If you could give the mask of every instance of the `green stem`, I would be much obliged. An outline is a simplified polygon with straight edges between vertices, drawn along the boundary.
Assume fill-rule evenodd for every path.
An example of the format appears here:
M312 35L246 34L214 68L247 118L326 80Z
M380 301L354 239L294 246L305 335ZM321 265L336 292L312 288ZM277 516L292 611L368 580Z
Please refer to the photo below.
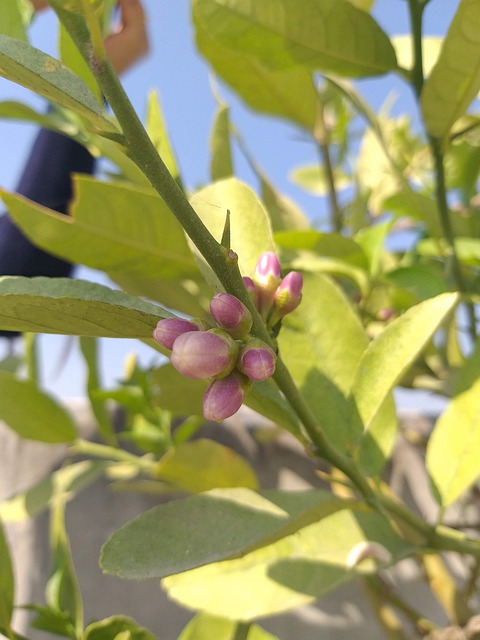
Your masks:
M413 66L411 76L413 86L418 97L420 96L424 81L423 66L422 36L423 28L422 21L425 4L416 0L408 0L413 49Z
M249 632L251 628L251 623L237 623L235 633L232 640L247 640L249 635Z
M328 195L330 207L330 215L332 227L336 233L341 233L343 229L343 215L338 200L335 179L330 150L330 139L329 132L326 125L324 115L324 105L320 105L318 112L317 121L315 126L314 137L318 147L324 167L328 188Z
M80 454L102 459L120 462L125 462L133 465L148 473L152 473L156 466L156 461L143 456L144 457L137 456L122 449L81 439L77 439L69 450L71 454L76 455Z
M447 256L450 260L452 274L456 287L461 294L466 294L466 287L455 245L455 238L450 219L450 213L447 200L447 194L444 161L440 140L430 137L430 144L433 154L436 178L436 194L441 226L447 247ZM473 304L467 302L467 310L469 318L469 331L472 341L475 342L477 335L475 311Z

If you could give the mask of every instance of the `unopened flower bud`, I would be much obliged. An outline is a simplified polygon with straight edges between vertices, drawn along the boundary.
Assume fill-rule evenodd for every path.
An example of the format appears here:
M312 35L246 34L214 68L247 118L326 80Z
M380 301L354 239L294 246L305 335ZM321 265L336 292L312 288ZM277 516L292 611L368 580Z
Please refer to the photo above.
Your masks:
M281 270L279 260L274 252L264 252L257 262L254 273L253 280L259 292L259 303L258 305L260 313L265 316L268 312L273 302L274 293L281 281Z
M219 421L223 420L233 415L238 411L242 404L246 393L250 385L249 380L239 372L234 370L226 377L221 379L217 379L211 382L204 395L203 402L203 414L206 420Z
M196 331L184 333L177 338L174 343L171 358L172 364L181 374L194 379L205 379L216 376L227 376L235 365L238 354L238 347L234 340L226 333L219 330L213 329L208 331Z
M237 369L253 381L262 381L272 376L275 370L276 362L276 353L266 343L261 340L256 338L252 338L240 350L237 362Z
M240 300L231 294L225 293L218 293L212 299L210 305L210 311L213 318L219 326L222 329L235 339L242 338L248 334L252 326L252 317L250 312Z
M268 323L273 326L286 315L294 310L300 304L302 297L303 276L300 272L292 271L284 277L274 294L274 304L272 313Z
M153 332L153 338L162 346L170 350L171 350L176 339L182 334L187 332L198 331L200 327L195 322L175 317L170 317L159 320Z
M254 305L258 310L259 302L259 292L253 280L249 276L245 276L242 278L248 293Z

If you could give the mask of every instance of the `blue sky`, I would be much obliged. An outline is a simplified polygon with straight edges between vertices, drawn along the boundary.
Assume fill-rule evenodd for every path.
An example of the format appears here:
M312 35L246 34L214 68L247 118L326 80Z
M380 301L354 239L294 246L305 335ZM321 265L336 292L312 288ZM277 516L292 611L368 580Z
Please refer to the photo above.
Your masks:
M193 189L209 179L208 139L215 109L215 101L211 93L208 67L196 53L189 14L189 0L143 0L149 21L151 40L151 55L131 70L123 79L124 85L140 116L144 113L147 93L153 88L158 91L175 149L186 185ZM277 187L298 202L314 220L325 207L322 202L301 192L288 178L292 167L317 161L316 150L300 138L296 130L282 122L255 115L247 109L228 91L222 88L223 95L232 108L231 115L254 156ZM44 383L54 394L66 396L83 396L84 369L75 345L70 345L68 359L63 357L68 341L63 337L42 336L40 343L44 366ZM36 127L22 123L0 121L0 139L3 143L0 158L0 187L14 189L36 132ZM157 357L152 351L133 341L103 340L101 348L101 367L105 384L110 387L121 374L123 360L128 352L137 351L142 362L149 363ZM414 109L414 103L407 87L392 77L361 82L360 89L373 108L378 108L393 90L398 98L394 108L396 112ZM386 31L392 34L408 33L407 0L377 0L373 13ZM56 24L53 14L47 11L37 17L31 29L31 38L34 45L52 55L56 55ZM426 34L442 35L458 3L451 0L431 0L425 15ZM43 101L26 90L0 78L0 100L22 100L32 106L43 108ZM254 185L253 179L241 158L236 153L235 158L239 176ZM102 275L81 267L77 271L77 277L107 282ZM0 344L0 358L4 346Z

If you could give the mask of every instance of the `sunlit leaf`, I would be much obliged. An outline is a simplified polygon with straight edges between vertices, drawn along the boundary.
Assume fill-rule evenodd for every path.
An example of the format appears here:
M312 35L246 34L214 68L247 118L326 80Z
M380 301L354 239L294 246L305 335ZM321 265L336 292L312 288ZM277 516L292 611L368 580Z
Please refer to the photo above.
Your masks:
M148 104L146 122L146 129L151 140L170 173L177 181L180 177L180 175L175 156L164 119L158 94L154 91L150 91L148 99Z
M480 89L480 4L475 0L460 0L459 4L446 36L438 59L430 75L424 85L421 96L421 103L425 124L430 134L435 137L444 140L449 133L456 120L462 116Z
M475 481L480 474L479 460L480 456L480 347L477 343L477 348L458 375L455 394L436 424L427 446L426 465L432 481L435 495L441 505L445 507L457 500Z
M184 629L177 640L213 640L235 640L239 623L227 619L205 614L197 614L188 624ZM253 625L249 627L245 640L280 640L257 625Z
M219 181L196 192L191 199L192 205L214 237L220 242L228 209L230 213L231 241L231 249L238 254L240 271L245 275L253 274L256 263L262 253L266 251L274 251L274 246L269 217L261 201L251 188L236 178L231 178ZM219 286L218 282L208 266L199 258L202 269L213 286ZM256 233L251 233L254 228Z
M0 33L26 42L28 41L27 35L25 29L25 20L26 16L22 16L22 14L18 0L3 0L0 4Z
M166 453L160 460L156 469L157 478L166 481L179 489L191 493L198 493L216 488L229 487L243 487L254 489L258 488L258 481L252 468L242 457L226 446L204 438L183 443Z

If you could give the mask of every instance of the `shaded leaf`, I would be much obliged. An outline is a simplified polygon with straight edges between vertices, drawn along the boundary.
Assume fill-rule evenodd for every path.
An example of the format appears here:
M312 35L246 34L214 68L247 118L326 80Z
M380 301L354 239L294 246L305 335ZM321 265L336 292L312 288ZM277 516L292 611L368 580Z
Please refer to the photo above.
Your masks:
M10 624L13 612L14 604L14 591L15 589L12 563L9 548L1 521L0 522L0 629L10 629Z
M55 496L61 493L68 494L69 499L73 499L76 495L97 479L109 465L109 462L84 460L67 466L55 471L36 485L6 500L0 504L0 516L6 522L19 522L38 515L48 508Z
M289 493L273 490L257 493L247 489L217 489L184 499L157 506L128 523L114 533L103 547L100 563L106 573L132 579L156 578L185 571L199 566L233 556L264 539L277 533L293 518L315 506L322 508L338 508L344 504L327 492L311 491Z
M480 89L480 4L475 0L460 0L458 7L442 46L439 57L430 75L423 86L421 97L421 104L424 120L428 131L434 137L445 140L456 120L462 116Z
M38 441L53 443L72 442L77 436L76 427L69 413L50 396L40 390L35 383L30 380L22 380L17 378L9 372L0 370L0 418L21 437ZM28 402L24 401L28 397Z
M53 279L41 277L36 278L4 277L0 279L0 324L2 328L23 331L104 337L150 338L158 320L171 315L160 307L96 283L60 278Z
M311 69L334 72L342 75L355 76L375 75L396 69L395 53L387 36L371 16L343 0L304 0L300 6L296 0L264 0L260 3L253 3L248 0L194 0L194 13L197 20L217 42L234 50L254 56L273 69L284 69L298 65L304 65Z
M243 51L236 51L219 43L197 19L194 4L194 18L196 29L197 48L213 67L218 76L237 92L249 106L257 111L286 119L311 131L315 124L318 102L318 98L311 72L302 68L274 70L264 64L259 60Z

